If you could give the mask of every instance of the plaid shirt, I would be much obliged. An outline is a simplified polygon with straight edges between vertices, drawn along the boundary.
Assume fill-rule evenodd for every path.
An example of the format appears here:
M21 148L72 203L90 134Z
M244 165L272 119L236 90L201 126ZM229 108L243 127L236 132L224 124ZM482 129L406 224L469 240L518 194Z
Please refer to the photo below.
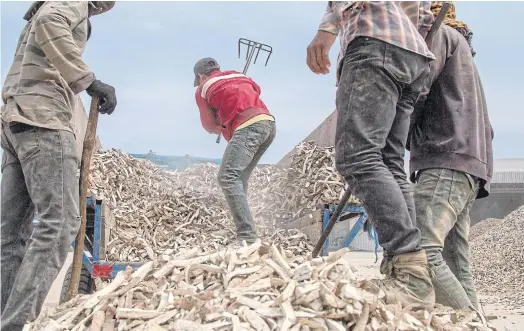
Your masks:
M338 59L339 65L345 54L348 45L355 37L362 36L375 38L434 60L434 56L429 50L424 39L432 25L434 17L431 11L431 1L401 1L397 2L389 1L329 1L326 12L318 29L341 36L341 51Z

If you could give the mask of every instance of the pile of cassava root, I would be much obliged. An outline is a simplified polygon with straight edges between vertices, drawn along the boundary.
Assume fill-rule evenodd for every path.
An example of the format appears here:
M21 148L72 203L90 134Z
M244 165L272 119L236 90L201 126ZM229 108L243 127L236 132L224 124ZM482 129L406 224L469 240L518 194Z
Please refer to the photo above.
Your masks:
M251 245L239 245L235 239L235 229L226 203L217 182L218 166L208 164L198 165L184 171L165 171L146 160L134 158L117 150L101 151L94 159L90 180L92 193L109 205L116 222L107 245L107 258L111 261L125 261L142 262L142 266L134 272L130 267L107 284L99 282L96 294L76 296L73 300L41 314L38 319L25 327L25 331L54 330L94 331L209 331L213 330L252 331L346 331L433 330L437 331L491 330L482 316L469 310L461 311L438 307L433 311L413 311L396 303L385 304L385 294L369 280L357 278L356 270L348 263L348 248L331 253L328 257L311 258L312 247L304 234L297 230L276 229L273 224L295 218L325 203L338 203L345 188L344 181L335 171L333 148L321 148L309 142L298 146L290 168L263 167L254 169L249 185L248 196L261 239ZM351 202L359 202L352 196Z
M166 251L189 247L205 242L223 245L234 239L235 229L228 207L217 181L219 166L210 164L201 164L183 171L165 171L147 160L135 158L118 150L106 150L96 154L93 161L90 180L91 192L108 204L116 221L110 239L106 246L107 258L112 261L130 261L134 262L152 260ZM333 148L321 148L309 142L297 146L292 164L287 170L270 166L255 168L249 181L248 198L261 238L269 239L274 233L274 225L300 216L325 203L338 203L345 189L344 182L335 169Z
M524 252L521 248L522 244L522 232L524 228L524 206L522 206L511 213L502 220L492 219L481 222L472 227L471 231L474 235L470 241L470 245L474 279L477 290L480 294L488 296L485 301L489 303L501 303L508 309L522 309L524 305Z
M153 261L147 262L134 272L130 269L119 273L113 281L93 294L76 296L73 300L41 314L37 320L25 327L24 331L57 331L62 330L85 331L169 331L314 331L365 331L470 330L487 331L486 321L477 313L470 311L454 311L441 307L432 312L422 311L413 312L399 304L386 304L384 300L385 294L369 281L357 279L353 269L348 262L348 248L335 252L326 257L311 259L275 245L265 245L259 240L250 246L219 248L204 245L183 249L172 255L162 255Z

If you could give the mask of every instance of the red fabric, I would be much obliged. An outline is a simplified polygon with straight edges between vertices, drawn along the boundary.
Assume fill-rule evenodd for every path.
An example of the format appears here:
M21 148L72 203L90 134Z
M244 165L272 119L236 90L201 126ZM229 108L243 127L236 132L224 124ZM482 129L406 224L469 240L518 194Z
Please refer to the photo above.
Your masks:
M215 72L210 75L209 79L198 87L195 94L196 101L199 108L202 125L207 132L217 134L221 132L226 141L230 140L236 128L243 123L255 116L262 114L270 114L266 106L260 98L261 89L252 79L236 71L227 71L223 72ZM216 110L218 115L216 118L211 108ZM202 98L202 91L205 87L205 96Z

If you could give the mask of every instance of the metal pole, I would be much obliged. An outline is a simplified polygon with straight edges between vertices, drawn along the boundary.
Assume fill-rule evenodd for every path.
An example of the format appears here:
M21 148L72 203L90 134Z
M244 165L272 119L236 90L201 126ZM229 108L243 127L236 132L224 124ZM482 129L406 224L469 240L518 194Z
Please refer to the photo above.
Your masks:
M243 72L244 76L247 72L249 67L255 52L256 48L256 43L254 43L253 46L249 46L250 48L248 59L247 58L246 63Z

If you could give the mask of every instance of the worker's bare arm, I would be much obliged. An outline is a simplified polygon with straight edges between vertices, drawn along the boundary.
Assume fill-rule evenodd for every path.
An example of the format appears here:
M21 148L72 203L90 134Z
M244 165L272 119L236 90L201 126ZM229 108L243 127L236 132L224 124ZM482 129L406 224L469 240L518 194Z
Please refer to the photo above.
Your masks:
M329 59L329 52L344 24L347 24L348 20L348 10L353 7L358 5L360 2L353 1L349 2L339 1L329 1L317 33L313 40L308 47L307 52L307 65L315 74L328 74L331 63Z

